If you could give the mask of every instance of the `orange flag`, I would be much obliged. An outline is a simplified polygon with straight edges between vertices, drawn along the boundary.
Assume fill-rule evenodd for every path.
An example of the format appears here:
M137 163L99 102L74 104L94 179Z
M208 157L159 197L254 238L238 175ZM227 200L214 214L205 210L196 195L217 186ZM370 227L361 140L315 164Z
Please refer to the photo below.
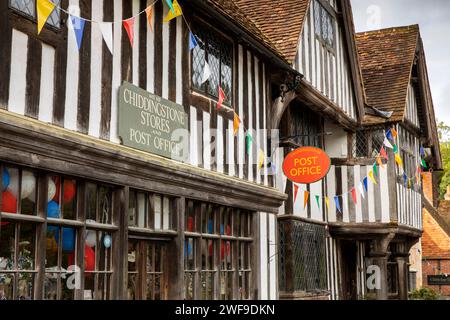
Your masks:
M384 148L384 147L383 145L380 151L380 155L387 160L389 160L386 152Z
M241 121L237 113L235 112L234 111L233 127L233 134L236 135L238 131L239 126L241 122Z
M396 138L398 135L397 131L393 128L392 127L391 131L393 138Z
M382 161L380 156L377 156L376 160L377 160L378 165L383 168L384 168L384 165Z
M126 29L131 45L133 48L134 40L134 27L135 17L131 17L131 18L124 20L123 21L124 28Z
M151 31L153 32L152 18L153 16L153 8L151 4L150 6L148 6L145 10L147 18L149 25Z
M310 193L308 191L304 191L304 208L306 208L308 202L309 196Z

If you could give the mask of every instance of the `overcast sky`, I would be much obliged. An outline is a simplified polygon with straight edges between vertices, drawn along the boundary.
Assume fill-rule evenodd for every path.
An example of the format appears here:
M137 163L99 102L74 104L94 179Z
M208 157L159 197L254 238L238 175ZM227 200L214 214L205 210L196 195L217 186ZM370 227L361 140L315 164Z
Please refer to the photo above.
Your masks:
M353 11L355 26L357 32L404 25L419 24L421 36L424 43L431 88L436 115L439 121L443 121L450 125L450 20L450 0L351 0Z

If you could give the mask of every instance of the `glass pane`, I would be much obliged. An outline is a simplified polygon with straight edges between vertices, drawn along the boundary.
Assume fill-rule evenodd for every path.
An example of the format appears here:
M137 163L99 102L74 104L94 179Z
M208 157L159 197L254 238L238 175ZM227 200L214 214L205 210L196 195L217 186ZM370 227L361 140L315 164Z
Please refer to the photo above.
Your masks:
M33 0L10 0L9 3L10 7L15 9L31 17L35 17L35 1Z
M1 243L0 250L0 270L15 270L15 228L16 224L7 222L2 222L0 233L0 239Z
M58 7L57 6L53 12L52 12L47 21L48 24L54 27L59 28L60 26L60 11ZM61 0L50 0L58 6L60 5Z
M98 219L96 218L97 208L97 189L96 185L91 183L87 183L86 186L86 196L87 200L86 209L87 210L86 215L86 219L91 221L94 222Z
M62 192L63 194L62 198L63 204L63 215L64 219L72 219L70 220L76 219L76 198L77 184L76 180L74 180L64 179Z
M137 213L138 223L138 227L144 228L145 226L145 218L147 210L147 199L145 194L143 193L138 193L137 196L137 209L138 207Z
M33 296L33 288L34 274L32 273L23 273L19 274L17 290L17 299L20 300L32 300Z
M154 195L154 229L161 229L161 225L162 211L161 213L162 205L161 196L159 195Z
M13 296L14 294L13 290L14 284L14 275L12 274L4 274L0 273L0 300L13 300Z
M170 229L170 202L169 198L164 196L163 199L163 229L166 230Z
M22 223L20 226L19 249L18 266L18 270L33 270L35 266L35 229L33 225L29 224Z
M187 231L192 232L196 230L195 225L196 221L194 211L194 204L192 201L188 201L187 206L187 211L186 218L185 227Z
M36 177L33 172L26 170L22 170L21 197L21 214L34 215L36 214Z
M154 280L154 299L157 300L161 300L161 279L160 275L155 275L153 276Z
M155 263L154 270L156 272L161 272L162 270L162 250L160 245L154 245L154 258ZM149 257L153 252L149 250L148 255ZM148 269L147 271L149 271ZM149 247L150 249L150 246Z
M17 213L17 196L19 193L19 171L17 168L5 167L3 171L2 184L3 185L2 192L2 204L1 208L2 212L9 213Z
M58 273L50 273L46 272L45 274L44 285L44 299L47 300L57 300L58 298L58 290L57 292L58 284Z
M315 31L316 35L321 35L321 8L319 3L317 2L319 1L314 1L314 21Z
M136 226L136 192L132 191L130 191L129 196L128 216L128 226Z
M232 63L233 59L232 46L229 45L223 42L221 48L221 87L225 94L225 99L224 101L226 104L230 104L232 100Z
M130 300L136 300L137 298L136 294L137 290L138 275L135 273L128 273L128 280L127 295L127 299Z
M185 243L185 269L188 270L195 270L195 256L194 239L192 238L186 238Z
M192 82L194 87L202 91L206 90L205 89L205 84L202 84L202 80L204 71L205 61L205 54L204 45L202 42L198 41L199 45L195 47L192 51ZM200 35L202 34L197 32L197 36L202 36Z
M186 299L189 300L193 300L194 298L194 285L193 287L194 281L194 273L188 272L186 272L185 275L186 294Z
M98 190L99 194L99 219L97 222L104 224L111 224L112 222L112 189L104 186L100 186Z
M110 234L104 234L102 237L102 233L98 231L97 234L97 238L98 240L97 245L95 251L96 256L97 254L98 264L98 268L95 270L102 271L110 271L111 269L111 254L112 238Z
M137 245L138 245L137 241L129 240L128 243L128 260L127 258L128 264L128 271L131 272L137 271L137 260L136 262L137 256Z
M214 97L218 97L218 89L220 77L220 51L219 46L217 41L210 36L208 39L208 63L210 68L211 74L208 81L209 82L208 89L208 93Z

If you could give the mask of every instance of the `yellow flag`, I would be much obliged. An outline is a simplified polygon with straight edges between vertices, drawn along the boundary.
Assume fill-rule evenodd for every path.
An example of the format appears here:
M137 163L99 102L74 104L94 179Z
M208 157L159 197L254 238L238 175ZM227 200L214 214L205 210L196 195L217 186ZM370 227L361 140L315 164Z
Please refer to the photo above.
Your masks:
M55 4L48 0L37 0L37 15L38 29L38 33L39 35L46 22L49 16L55 8Z
M401 158L397 153L395 156L395 160L398 165L402 167L403 166L403 162Z
M368 174L368 175L372 182L376 185L377 183L374 177L372 169Z
M329 209L329 199L326 195L325 200L326 204L328 211Z
M170 10L164 20L164 22L167 22L178 16L182 15L182 11L181 8L178 3L177 0L174 0L173 3L174 13Z
M378 156L377 159L377 163L378 163L380 167L384 168L384 165L382 161L380 156Z
M262 149L259 149L258 160L258 169L262 169L260 168L263 166L265 155Z

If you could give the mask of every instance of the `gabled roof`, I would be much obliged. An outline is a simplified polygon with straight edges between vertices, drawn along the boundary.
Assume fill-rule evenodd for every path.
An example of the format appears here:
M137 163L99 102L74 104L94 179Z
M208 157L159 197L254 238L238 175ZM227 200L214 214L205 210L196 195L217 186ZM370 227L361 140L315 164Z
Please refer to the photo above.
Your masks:
M363 79L366 97L366 101L368 105L383 111L393 111L393 116L387 121L402 121L404 117L407 101L408 86L410 82L412 69L419 38L419 28L417 24L412 26L398 27L360 33L356 34L357 47ZM366 116L364 122L369 124L379 122L385 122L385 119L372 116Z
M280 55L290 64L292 64L297 53L297 49L304 19L311 1L307 0L285 1L287 0L235 0L236 4L243 10L248 17L270 40L275 46Z

